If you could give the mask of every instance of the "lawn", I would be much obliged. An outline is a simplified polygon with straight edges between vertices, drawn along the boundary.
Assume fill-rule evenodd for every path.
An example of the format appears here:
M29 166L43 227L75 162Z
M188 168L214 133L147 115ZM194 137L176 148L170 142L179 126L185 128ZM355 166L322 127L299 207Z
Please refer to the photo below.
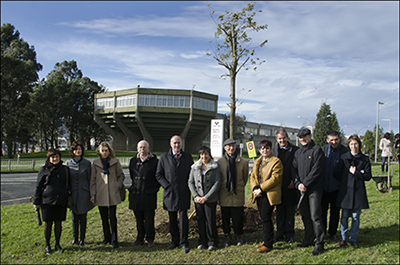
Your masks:
M178 263L249 264L289 263L304 264L308 263L319 264L399 264L399 165L394 163L395 173L392 182L393 189L391 193L381 193L375 189L375 182L372 180L366 183L370 209L363 210L358 241L360 248L356 249L349 247L342 249L338 248L338 242L332 243L326 243L326 251L320 255L315 257L310 255L313 247L303 248L297 248L295 244L301 242L303 235L303 227L300 215L296 217L296 232L294 244L278 243L271 252L262 254L256 253L256 246L262 239L262 230L244 234L245 245L239 246L233 246L218 249L214 253L196 249L198 236L194 235L189 238L191 250L187 255L180 249L169 251L165 250L171 239L169 234L156 233L156 246L150 249L145 246L131 247L130 244L135 241L136 235L135 219L132 211L128 209L128 200L117 207L119 248L115 250L108 245L104 246L97 244L103 240L100 217L96 208L88 213L87 245L83 247L70 246L72 237L70 213L68 212L67 219L63 224L63 232L61 241L64 251L45 256L44 252L45 242L43 232L43 227L39 227L36 222L36 215L32 205L26 203L1 207L1 264L25 264L46 263L53 264L81 264L96 263L115 264L150 263L161 264ZM158 195L159 204L156 214L156 227L162 226L167 219L167 214L162 208L162 190ZM250 186L246 185L246 197L250 196ZM373 171L379 171L379 166L374 164ZM220 232L220 243L223 242L223 236ZM54 245L54 235L52 235L52 245ZM193 206L188 212L193 212Z

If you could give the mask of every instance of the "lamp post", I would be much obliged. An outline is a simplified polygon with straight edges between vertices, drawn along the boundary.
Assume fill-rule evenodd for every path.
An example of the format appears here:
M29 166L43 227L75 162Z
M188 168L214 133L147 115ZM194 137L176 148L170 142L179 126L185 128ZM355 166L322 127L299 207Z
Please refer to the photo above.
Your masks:
M371 127L371 125L370 125L363 127L357 131L357 130L347 125L344 125L345 127L353 129L356 133L358 136L360 133L360 132L362 129Z
M379 123L379 105L383 105L385 103L377 101L377 114L376 131L375 148L375 157L374 161L376 164L377 160L377 155L378 143L378 139Z
M311 133L313 137L314 135L313 136L314 127L314 123L308 119L300 116L297 117L300 119L304 119L308 121L309 123L310 121L311 127Z

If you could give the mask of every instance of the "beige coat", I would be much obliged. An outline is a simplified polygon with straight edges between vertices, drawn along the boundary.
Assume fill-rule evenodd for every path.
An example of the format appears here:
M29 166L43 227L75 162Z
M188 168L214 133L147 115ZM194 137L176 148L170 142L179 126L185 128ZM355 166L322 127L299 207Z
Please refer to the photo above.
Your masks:
M392 155L392 146L391 141L385 138L382 138L380 142L380 147L379 147L382 151L381 156L384 157L391 157Z
M282 185L283 165L279 158L272 155L263 160L261 167L261 183L259 183L258 178L259 167L263 157L259 157L255 162L252 171L250 175L250 183L253 191L255 187L260 187L263 192L265 192L271 206L272 205L277 205L281 203L282 198ZM252 200L254 204L256 198L252 195Z
M237 181L237 194L229 194L226 188L227 179L226 170L228 162L225 157L220 158L217 163L220 169L221 175L221 185L219 195L220 207L240 207L244 206L245 202L245 186L248 180L249 170L248 161L238 155L236 159Z
M111 158L110 160L109 175L103 173L103 165L99 157L98 159L94 160L92 165L90 187L90 191L91 195L95 195L95 206L113 206L121 203L120 190L124 185L124 180L125 178L121 164L117 158Z

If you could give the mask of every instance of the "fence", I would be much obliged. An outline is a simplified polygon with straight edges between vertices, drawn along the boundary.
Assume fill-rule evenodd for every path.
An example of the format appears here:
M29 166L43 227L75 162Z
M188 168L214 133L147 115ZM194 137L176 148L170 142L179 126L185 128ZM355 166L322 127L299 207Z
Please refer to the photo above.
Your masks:
M45 164L46 160L47 159L2 159L1 162L1 172L22 171L39 171L40 167L41 167ZM118 158L122 166L129 166L129 164L131 157L120 157L122 158ZM92 163L95 158L86 158Z

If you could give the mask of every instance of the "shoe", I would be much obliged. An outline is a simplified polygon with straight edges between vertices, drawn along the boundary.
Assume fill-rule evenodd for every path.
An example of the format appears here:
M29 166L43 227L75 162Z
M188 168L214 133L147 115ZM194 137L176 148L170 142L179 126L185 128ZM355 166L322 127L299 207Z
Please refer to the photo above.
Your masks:
M294 242L293 238L292 237L288 237L287 239L286 237L286 242L290 244Z
M329 241L331 242L335 242L336 241L336 237L337 236L333 235L329 237Z
M215 251L217 248L214 246L212 245L208 247L208 251Z
M202 249L206 249L206 248L203 244L199 244L201 245L198 245L197 249L200 249L198 250Z
M55 250L58 251L62 251L63 250L61 246L59 245L55 245Z
M354 247L355 249L358 248L359 248L359 247L355 241L350 241L350 245Z
M258 251L256 252L261 253L265 253L270 251L273 250L265 246L262 246L256 250Z
M241 236L237 236L236 239L236 245L239 246L243 245L244 242L243 241Z
M99 244L103 245L110 244L111 242L107 240L102 240L104 241Z
M155 246L155 242L153 241L148 241L147 247L148 246L150 248L154 247Z
M131 244L131 246L144 245L144 241L140 240L136 240L135 242Z
M296 245L298 247L307 247L314 246L314 243L312 242L308 243L304 242L301 243Z
M190 249L188 246L183 246L182 248L183 252L188 253L189 253Z
M313 251L311 253L312 256L316 256L320 254L324 251L324 249L320 247L315 247Z
M72 240L71 245L75 245L78 244L78 239L73 239L73 242Z
M274 237L273 241L274 243L280 241L284 241L284 237L282 236L280 237Z
M50 246L46 246L45 249L45 253L46 255L50 255L52 251Z
M229 235L225 236L224 248L225 247L227 247L231 245L231 242L232 240L230 235Z
M115 241L113 242L112 243L112 248L115 249L119 247L118 243Z
M79 243L80 248L81 247L85 245L84 239L83 241L82 239Z
M258 248L262 247L264 244L264 242L261 243L255 246Z
M167 250L171 250L176 248L179 246L174 244L174 243L171 243L167 248Z
M345 240L341 240L339 243L339 247L342 248L343 248L347 246L347 242Z

